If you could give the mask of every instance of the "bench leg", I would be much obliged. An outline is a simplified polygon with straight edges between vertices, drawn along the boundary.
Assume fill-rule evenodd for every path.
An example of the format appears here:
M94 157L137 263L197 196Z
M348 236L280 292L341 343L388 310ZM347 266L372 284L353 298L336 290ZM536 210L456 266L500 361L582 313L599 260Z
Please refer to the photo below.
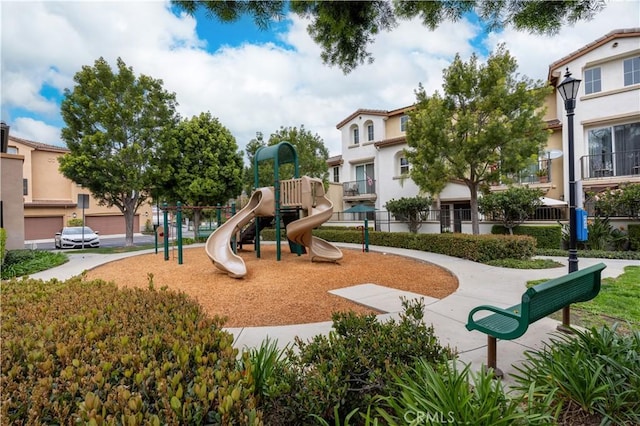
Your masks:
M503 378L503 373L497 366L497 340L495 337L488 335L488 346L487 367L494 369L494 374L496 378Z
M562 324L558 325L557 328L558 331L569 334L573 334L574 333L571 327L570 305L568 305L562 309Z

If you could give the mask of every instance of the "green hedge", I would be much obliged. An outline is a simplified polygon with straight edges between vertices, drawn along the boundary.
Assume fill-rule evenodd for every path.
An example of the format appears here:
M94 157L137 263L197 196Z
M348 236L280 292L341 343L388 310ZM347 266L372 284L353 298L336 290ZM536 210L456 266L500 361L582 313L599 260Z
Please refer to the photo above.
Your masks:
M630 249L636 251L640 251L640 224L628 224L628 236L630 245Z
M455 233L435 234L416 234L405 232L391 232L369 231L369 244L379 246L403 248L442 254L480 262L509 258L524 259L530 259L535 253L535 239L528 236L488 235L475 235ZM336 242L362 244L362 230L345 230L321 228L313 231L313 235L328 241ZM262 230L262 239L274 241L276 233L272 230Z
M537 242L536 247L540 249L557 249L562 248L562 228L560 225L540 226L521 225L513 228L514 235L526 235L535 238ZM508 234L508 230L503 225L494 225L491 230L492 234L499 234L504 235Z

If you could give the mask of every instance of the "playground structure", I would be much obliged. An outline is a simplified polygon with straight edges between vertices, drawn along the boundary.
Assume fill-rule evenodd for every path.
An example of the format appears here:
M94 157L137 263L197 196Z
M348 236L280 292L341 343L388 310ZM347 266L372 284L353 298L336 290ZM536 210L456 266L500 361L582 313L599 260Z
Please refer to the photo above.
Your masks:
M279 237L281 229L281 222L284 215L294 213L299 217L286 225L286 235L290 242L308 248L311 261L325 261L334 262L342 259L342 252L335 245L312 235L312 230L331 218L333 211L333 204L325 195L322 180L305 176L298 177L297 154L294 147L286 141L276 145L260 148L255 154L255 186L258 187L258 163L272 158L274 162L274 186L257 188L252 194L247 205L210 235L205 245L206 253L216 267L234 278L243 278L247 272L244 260L233 251L231 240L254 219L256 255L260 258L260 221L256 218L267 217L274 217L276 230L277 260L281 258L281 242ZM279 181L279 164L294 163L294 179Z

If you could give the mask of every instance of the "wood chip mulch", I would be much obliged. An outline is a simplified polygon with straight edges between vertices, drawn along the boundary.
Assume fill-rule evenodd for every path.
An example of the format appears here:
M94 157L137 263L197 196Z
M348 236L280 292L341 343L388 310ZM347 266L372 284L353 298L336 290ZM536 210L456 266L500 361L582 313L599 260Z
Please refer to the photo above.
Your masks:
M283 245L281 261L276 261L275 245L263 245L261 249L261 258L257 258L254 251L240 251L239 255L245 260L248 273L243 279L231 278L215 267L207 256L204 247L185 248L183 252L183 265L178 265L177 252L172 249L169 260L165 262L162 250L157 254L146 254L116 261L98 267L87 272L87 279L102 279L115 282L118 286L149 288L148 274L153 274L154 285L156 289L166 286L170 289L183 292L195 299L209 315L226 317L225 327L237 327L285 325L329 321L333 312L352 310L359 313L373 313L370 309L329 293L329 290L367 283L372 283L417 293L436 298L442 298L457 290L458 281L449 271L428 263L389 254L343 249L344 258L336 263L310 262L308 255L298 256L289 252L288 246Z

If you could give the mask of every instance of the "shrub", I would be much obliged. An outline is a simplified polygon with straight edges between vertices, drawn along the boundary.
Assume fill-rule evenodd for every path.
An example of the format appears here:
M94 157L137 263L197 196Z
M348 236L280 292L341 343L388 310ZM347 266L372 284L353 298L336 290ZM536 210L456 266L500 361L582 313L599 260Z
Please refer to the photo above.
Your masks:
M403 300L404 310L398 321L379 322L374 315L357 315L353 313L336 313L333 317L334 330L328 336L318 335L307 343L296 337L295 346L287 351L287 364L279 363L277 369L279 393L273 394L264 401L265 424L291 425L310 424L310 413L331 423L336 419L346 418L355 410L365 413L375 395L386 392L394 373L398 373L403 366L412 363L415 357L422 356L427 363L436 364L444 362L454 356L452 350L442 347L435 336L433 327L426 326L423 320L423 302Z
M640 224L628 224L628 236L630 245L630 249L636 251L640 251Z
M397 200L393 199L389 200L385 205L385 208L398 220L408 222L408 226L411 233L417 233L421 226L428 212L432 202L432 200L428 197L415 196L410 198L404 197Z
M562 247L562 228L560 225L540 226L521 225L513 229L514 235L525 235L530 236L536 239L536 247L540 249L558 249ZM503 225L493 225L491 232L493 234L499 234L501 235L508 234L508 230Z
M525 353L525 362L517 368L518 374L514 375L521 391L527 391L534 382L537 390L532 396L538 399L543 395L551 393L555 394L553 405L561 414L571 412L571 417L577 420L579 414L586 419L596 414L601 424L640 424L640 331L636 330L626 335L617 332L615 328L604 327L600 329L574 330L576 336L561 334L557 334L541 351Z
M540 197L544 195L542 190L538 189L530 188L526 186L509 186L505 191L491 192L484 194L478 201L479 211L495 220L500 221L507 230L510 235L514 234L513 229L535 215L536 209L542 205Z
M6 231L4 228L0 228L0 266L3 265L6 253L6 237L7 239Z
M2 401L0 414L4 423L49 424L259 424L261 414L256 408L250 364L246 353L242 354L244 368L237 361L238 350L232 347L233 336L221 329L222 320L209 320L200 307L182 294L166 291L134 289L118 289L115 284L98 281L83 282L79 277L66 281L14 280L2 283L1 362Z
M67 221L67 226L72 227L83 226L83 219L81 218L72 218Z

